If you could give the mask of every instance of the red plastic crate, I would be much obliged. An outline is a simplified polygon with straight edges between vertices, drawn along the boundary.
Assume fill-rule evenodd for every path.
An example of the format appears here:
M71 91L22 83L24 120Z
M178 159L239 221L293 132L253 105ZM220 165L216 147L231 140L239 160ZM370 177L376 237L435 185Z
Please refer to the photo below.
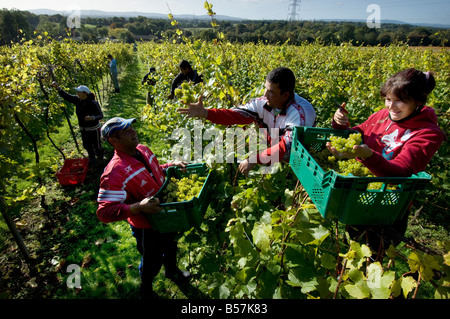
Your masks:
M58 180L61 185L74 185L79 184L84 182L88 170L89 158L82 158L80 159L66 159L63 166L60 171L56 173Z

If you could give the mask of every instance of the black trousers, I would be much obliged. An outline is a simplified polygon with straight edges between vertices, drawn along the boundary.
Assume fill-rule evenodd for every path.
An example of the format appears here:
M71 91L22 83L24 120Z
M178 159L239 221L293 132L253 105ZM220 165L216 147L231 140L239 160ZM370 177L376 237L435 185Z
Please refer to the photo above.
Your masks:
M380 245L381 238L379 234L384 234L384 239L385 248L387 249L389 244L394 244L394 247L400 243L400 236L404 236L407 228L408 222L408 218L410 213L410 209L409 207L402 217L398 219L391 225L379 225L365 225L347 226L347 230L351 238L355 240L361 239L361 235L365 232L367 232L367 237L369 245L376 250Z
M85 148L88 153L89 159L94 161L95 159L102 160L103 160L103 151L100 132L100 128L91 131L81 130L81 134L83 146Z
M163 264L167 270L165 271L174 272L177 268L177 262L176 258L177 252L177 244L176 237L177 233L161 233L152 229L142 229L131 226L133 236L136 238L137 244L137 249L141 255L141 263L139 266L139 270L142 282L143 289L147 290L151 290L153 279L159 272Z

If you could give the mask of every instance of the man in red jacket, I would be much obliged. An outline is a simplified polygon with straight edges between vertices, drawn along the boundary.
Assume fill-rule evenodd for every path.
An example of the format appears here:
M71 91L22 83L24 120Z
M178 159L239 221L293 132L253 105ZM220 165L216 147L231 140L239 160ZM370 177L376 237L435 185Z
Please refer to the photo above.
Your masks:
M153 297L152 283L155 276L159 273L161 266L165 265L166 277L176 280L184 280L190 276L188 272L178 269L176 260L177 244L175 239L176 233L160 233L152 228L145 214L158 213L161 209L158 205L160 200L152 198L162 186L165 180L165 169L173 164L184 168L185 163L181 162L160 165L156 157L149 148L139 143L138 135L132 126L136 119L125 119L116 117L107 121L101 128L102 137L114 147L115 152L113 157L106 167L100 179L100 187L98 195L99 206L97 212L98 218L105 223L127 220L131 226L132 232L137 241L137 248L142 256L139 268L142 281L141 293L144 298Z
M256 156L256 160L249 158L245 160L240 164L239 168L242 173L247 176L250 170L254 168L256 164L265 164L269 165L281 161L289 162L290 151L292 140L292 131L294 126L314 126L316 121L316 114L312 105L305 99L301 97L294 92L295 86L295 74L289 69L284 67L280 67L270 71L266 78L264 96L253 100L244 105L227 109L206 109L201 98L198 103L190 104L188 108L181 108L177 110L182 114L186 114L190 117L204 118L214 123L223 125L244 124L256 123L261 128L266 129L266 133L267 141L271 146ZM273 135L274 141L270 140ZM273 134L274 130L277 134Z

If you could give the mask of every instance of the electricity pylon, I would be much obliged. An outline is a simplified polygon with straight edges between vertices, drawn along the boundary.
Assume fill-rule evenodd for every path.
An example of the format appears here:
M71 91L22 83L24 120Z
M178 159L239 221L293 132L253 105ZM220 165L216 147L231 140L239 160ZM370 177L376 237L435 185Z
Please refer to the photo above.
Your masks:
M297 20L298 15L300 14L296 13L300 10L300 6L301 0L292 0L291 4L289 4L289 11L290 9L289 18L290 21L294 21ZM297 10L298 8L298 11Z

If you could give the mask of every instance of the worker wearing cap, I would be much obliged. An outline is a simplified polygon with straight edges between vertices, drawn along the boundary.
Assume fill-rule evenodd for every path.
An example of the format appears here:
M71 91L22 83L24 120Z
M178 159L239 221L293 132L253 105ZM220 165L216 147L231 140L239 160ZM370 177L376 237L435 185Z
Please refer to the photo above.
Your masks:
M100 187L98 195L99 206L97 212L98 219L106 223L127 220L131 226L132 232L137 241L137 248L142 256L139 268L142 281L141 288L141 295L146 298L154 296L152 285L154 277L159 273L161 266L165 265L166 277L176 280L184 280L191 275L177 267L176 255L177 251L176 233L160 233L152 228L146 216L148 214L158 213L161 209L157 198L152 198L162 186L165 180L165 170L170 166L174 165L185 168L185 162L178 162L160 165L156 157L148 147L139 143L137 133L132 126L136 119L125 119L118 116L109 120L101 128L102 137L114 148L114 154L111 160L107 165L100 179Z
M101 125L100 121L103 117L103 113L99 104L95 99L95 95L90 91L88 87L81 85L75 88L76 92L76 95L70 95L59 87L58 83L54 82L53 81L52 86L57 89L60 96L65 100L76 105L76 113L81 133L83 146L88 153L91 167L103 162L103 150L101 140L100 131Z

